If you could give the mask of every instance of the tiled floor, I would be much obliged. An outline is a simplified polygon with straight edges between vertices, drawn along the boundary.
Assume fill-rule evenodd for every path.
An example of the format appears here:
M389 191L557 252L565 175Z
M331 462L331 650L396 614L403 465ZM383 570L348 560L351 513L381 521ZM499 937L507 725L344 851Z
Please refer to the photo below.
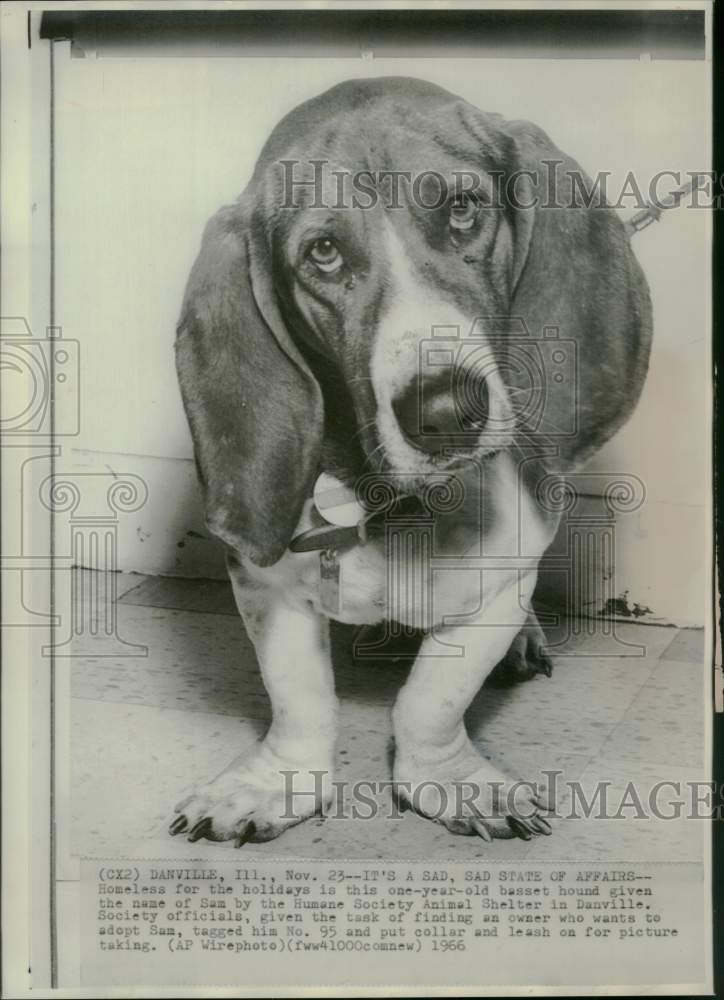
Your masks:
M479 750L512 776L540 781L542 770L562 771L553 837L486 844L477 838L457 836L408 812L396 820L383 815L367 821L330 817L303 822L272 843L244 846L244 854L278 857L437 859L700 860L709 826L703 821L632 818L637 809L630 805L621 812L625 819L565 819L571 796L564 783L579 780L589 800L596 782L610 782L606 793L615 810L633 786L646 809L650 789L659 781L682 782L705 779L704 740L705 673L702 631L619 624L614 637L584 623L579 634L568 635L564 623L548 632L556 665L552 679L541 677L510 690L482 690L468 712L468 728ZM172 839L165 830L174 804L192 783L212 776L265 733L270 709L250 645L226 583L119 575L117 579L117 629L121 639L148 647L148 656L85 656L72 660L72 769L73 853L85 856L168 858L232 858L232 845ZM409 667L403 663L354 661L350 653L351 631L339 626L333 632L337 685L343 703L336 776L350 780L390 777L391 739L390 708Z

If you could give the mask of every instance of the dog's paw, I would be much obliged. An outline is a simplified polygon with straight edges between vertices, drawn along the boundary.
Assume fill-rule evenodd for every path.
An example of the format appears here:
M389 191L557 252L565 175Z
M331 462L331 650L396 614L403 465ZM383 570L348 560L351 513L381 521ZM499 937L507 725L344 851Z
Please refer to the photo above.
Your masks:
M515 684L532 679L536 674L543 674L547 677L552 677L553 663L545 649L546 638L535 616L531 615L526 625L517 635L506 655L496 666L485 681L491 687L509 687Z
M321 811L330 800L331 768L324 763L312 768L287 763L266 752L263 745L247 759L239 758L215 779L197 789L178 803L175 808L176 816L168 828L172 835L185 833L189 842L201 840L222 841L232 840L237 848L248 842L261 842L274 839L286 830Z
M543 814L553 809L535 784L528 782L512 781L491 764L478 756L471 748L463 767L447 764L443 767L428 768L424 778L415 773L416 768L403 760L395 765L398 795L404 805L421 815L445 826L451 833L479 837L488 843L494 838L507 839L518 837L527 841L538 835L550 835L553 830ZM452 773L457 777L444 777Z

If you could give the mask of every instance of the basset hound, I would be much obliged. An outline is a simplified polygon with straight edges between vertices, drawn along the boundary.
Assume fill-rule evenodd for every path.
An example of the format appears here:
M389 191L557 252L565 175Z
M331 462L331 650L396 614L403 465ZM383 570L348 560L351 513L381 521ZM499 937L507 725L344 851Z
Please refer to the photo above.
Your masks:
M210 220L187 285L176 341L177 367L210 529L225 544L236 602L255 649L274 715L264 741L177 805L171 831L198 840L266 841L323 807L330 794L338 716L327 619L362 625L388 622L423 633L418 654L393 708L395 786L402 801L455 832L484 838L547 834L546 803L532 783L515 782L479 756L467 735L463 714L495 667L525 675L550 668L531 603L539 560L554 537L560 515L546 497L546 488L584 461L624 423L638 399L648 364L652 317L646 283L617 215L594 200L590 179L537 126L487 113L431 83L409 78L351 79L292 110L272 131L244 193ZM289 772L294 776L294 809L290 808Z

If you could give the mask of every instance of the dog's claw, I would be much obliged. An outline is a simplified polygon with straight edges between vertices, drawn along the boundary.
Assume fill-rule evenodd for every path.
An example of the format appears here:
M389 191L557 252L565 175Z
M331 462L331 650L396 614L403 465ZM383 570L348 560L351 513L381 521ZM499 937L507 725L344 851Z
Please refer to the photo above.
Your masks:
M546 836L550 836L552 832L552 828L543 817L536 815L531 819L531 823L536 831Z
M169 825L169 833L173 836L184 831L188 825L188 821L186 815L180 815Z
M234 844L235 849L241 848L253 835L255 831L255 824L251 821L247 821L241 825L237 832Z
M516 817L509 816L506 817L508 825L515 835L524 841L528 841L532 839L532 835L524 821Z
M197 841L207 836L212 831L213 822L210 817L204 817L196 823L189 833L187 840L192 843Z
M479 820L472 820L471 825L478 835L485 841L489 843L492 843L493 838L483 822Z

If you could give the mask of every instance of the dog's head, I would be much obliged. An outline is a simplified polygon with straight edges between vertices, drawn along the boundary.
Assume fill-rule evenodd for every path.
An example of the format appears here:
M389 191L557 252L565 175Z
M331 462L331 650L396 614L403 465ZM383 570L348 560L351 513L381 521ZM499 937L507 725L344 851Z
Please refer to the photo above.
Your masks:
M319 465L323 440L333 442L352 473L371 468L415 480L516 444L538 449L551 467L564 468L590 454L619 427L634 406L646 370L650 332L648 293L619 221L609 209L586 204L591 184L574 161L554 147L545 134L528 123L503 121L428 83L403 77L344 83L294 110L273 130L242 198L211 219L187 288L177 339L178 369L212 530L260 565L276 562L287 546Z

